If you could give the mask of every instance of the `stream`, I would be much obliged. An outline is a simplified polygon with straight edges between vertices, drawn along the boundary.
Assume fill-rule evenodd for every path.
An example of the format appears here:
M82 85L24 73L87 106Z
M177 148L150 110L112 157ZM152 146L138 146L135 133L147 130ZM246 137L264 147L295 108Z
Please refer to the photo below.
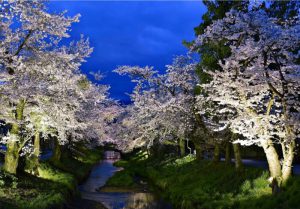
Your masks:
M112 164L117 160L113 159L105 159L95 165L86 181L82 185L78 186L81 193L81 197L84 199L90 200L102 203L106 207L109 209L172 209L172 206L164 201L156 194L152 192L147 191L147 189L144 191L135 192L124 189L121 193L120 191L116 192L113 191L109 192L102 192L98 191L100 187L104 186L107 180L116 172L122 170L122 168L116 167Z

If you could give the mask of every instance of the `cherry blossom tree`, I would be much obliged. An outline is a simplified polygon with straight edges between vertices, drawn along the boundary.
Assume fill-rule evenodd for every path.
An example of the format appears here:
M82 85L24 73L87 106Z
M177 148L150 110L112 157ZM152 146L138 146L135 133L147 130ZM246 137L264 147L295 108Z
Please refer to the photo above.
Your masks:
M75 139L84 137L74 130L87 128L87 125L80 121L76 114L83 105L83 101L86 100L88 94L79 83L86 78L79 72L79 67L84 60L92 51L87 40L82 39L77 42L73 42L68 46L61 46L60 41L62 38L69 37L68 31L72 23L78 21L79 15L71 18L65 17L65 13L57 14L52 14L48 13L44 3L39 1L5 1L0 4L1 15L0 32L0 37L1 41L0 45L1 95L1 116L7 124L11 124L11 129L8 135L1 140L7 145L7 151L5 157L4 169L11 173L16 173L20 151L26 152L31 151L38 157L39 151L37 148L39 143L40 133L45 139L49 136L57 138L60 144L65 144L70 138L70 134ZM29 144L32 137L35 137L36 146L34 151L28 148L35 148ZM99 95L103 96L104 91L99 92Z
M122 75L129 75L134 83L135 81L137 84L131 96L133 103L127 110L128 114L123 120L123 127L127 127L128 132L125 131L126 138L131 140L129 150L139 146L145 146L150 147L157 143L174 143L182 146L185 139L192 137L195 127L195 113L194 108L195 94L194 90L197 82L197 77L195 74L195 65L190 58L181 56L174 59L173 65L167 65L166 73L161 75L151 67L144 67L146 68L123 66L114 71ZM184 152L184 146L180 151Z
M78 62L81 54L72 55L57 51L55 57L52 52L50 54L44 53L43 57L36 57L29 61L23 63L19 67L15 68L15 72L11 75L5 71L1 74L2 81L1 90L2 95L1 99L3 107L2 112L2 116L6 123L14 124L18 127L19 131L15 133L13 128L8 135L4 138L9 145L12 138L14 138L16 153L19 153L30 140L33 135L39 140L39 134L43 129L43 138L49 135L59 138L60 143L64 144L67 140L68 134L82 124L78 122L75 114L80 107L80 100L84 98L84 93L80 88L79 83L83 76L78 73ZM21 100L22 106L19 108L12 104L17 104ZM17 111L19 118L16 118L11 112ZM5 155L9 157L9 151Z
M117 140L114 139L114 132L116 132L115 121L118 116L122 113L123 109L117 102L109 98L107 92L109 87L104 85L96 85L88 81L88 85L85 91L85 99L81 103L81 107L76 116L80 121L87 126L83 129L79 129L76 131L84 137L82 139L88 141L86 142L93 146L97 146L104 145L108 143L117 144ZM115 127L113 128L109 126Z
M227 13L224 19L216 21L206 29L205 33L197 38L196 45L204 44L208 41L216 41L225 40L231 49L231 55L227 58L219 61L223 71L209 72L213 78L212 82L202 85L208 96L199 98L199 105L203 107L204 103L209 101L216 103L225 117L219 124L230 127L233 132L245 136L234 142L246 145L256 144L264 149L269 165L271 175L280 184L285 183L291 174L291 171L295 147L295 141L299 134L300 109L299 94L300 89L299 74L299 66L296 61L300 42L299 20L296 18L284 21L280 21L275 18L269 18L264 11L259 10L245 13L233 11ZM283 156L282 162L280 162L278 153L273 145L277 143L281 145Z

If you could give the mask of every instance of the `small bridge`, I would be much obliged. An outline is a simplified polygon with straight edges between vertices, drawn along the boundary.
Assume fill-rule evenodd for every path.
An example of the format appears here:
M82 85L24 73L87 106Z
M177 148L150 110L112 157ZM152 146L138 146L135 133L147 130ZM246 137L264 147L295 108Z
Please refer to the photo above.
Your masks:
M104 154L104 159L120 159L121 157L120 152L114 151L105 151Z

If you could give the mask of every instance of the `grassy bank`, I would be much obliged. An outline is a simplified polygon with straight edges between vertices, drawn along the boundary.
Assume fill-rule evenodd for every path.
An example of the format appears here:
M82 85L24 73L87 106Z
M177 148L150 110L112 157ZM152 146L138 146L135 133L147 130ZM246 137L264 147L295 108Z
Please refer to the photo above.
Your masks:
M180 159L168 159L164 161L160 161L151 159L143 159L142 155L136 155L128 161L121 161L115 164L125 168L125 177L121 177L121 173L109 180L110 184L121 185L130 175L132 179L136 175L146 178L160 190L163 196L167 199L177 208L189 209L193 208L206 209L227 209L231 208L240 209L254 209L258 208L269 209L299 209L300 187L300 177L295 177L291 179L285 190L273 197L267 180L269 173L261 169L253 168L246 168L240 172L236 172L234 166L223 163L213 164L208 161L198 162L191 157L187 157Z
M71 173L79 183L86 178L93 165L98 162L101 158L103 153L103 149L89 149L83 146L77 148L77 154L73 154L72 156L70 152L65 152L62 156L60 162L52 164L57 168L67 173Z
M61 162L54 165L49 162L42 162L39 168L39 178L25 173L22 173L16 177L0 171L0 208L3 209L56 209L64 208L66 204L74 195L78 194L76 188L77 183L83 180L88 174L93 165L100 160L103 152L99 149L90 150L81 146L80 151L80 155L72 155L68 152L64 152L62 156Z

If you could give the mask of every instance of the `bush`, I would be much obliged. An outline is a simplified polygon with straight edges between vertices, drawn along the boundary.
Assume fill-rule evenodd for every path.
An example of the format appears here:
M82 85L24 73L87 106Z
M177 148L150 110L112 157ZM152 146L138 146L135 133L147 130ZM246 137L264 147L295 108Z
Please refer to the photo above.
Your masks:
M0 170L0 186L4 187L5 186L15 188L17 188L18 184L18 179L17 177L2 170Z

